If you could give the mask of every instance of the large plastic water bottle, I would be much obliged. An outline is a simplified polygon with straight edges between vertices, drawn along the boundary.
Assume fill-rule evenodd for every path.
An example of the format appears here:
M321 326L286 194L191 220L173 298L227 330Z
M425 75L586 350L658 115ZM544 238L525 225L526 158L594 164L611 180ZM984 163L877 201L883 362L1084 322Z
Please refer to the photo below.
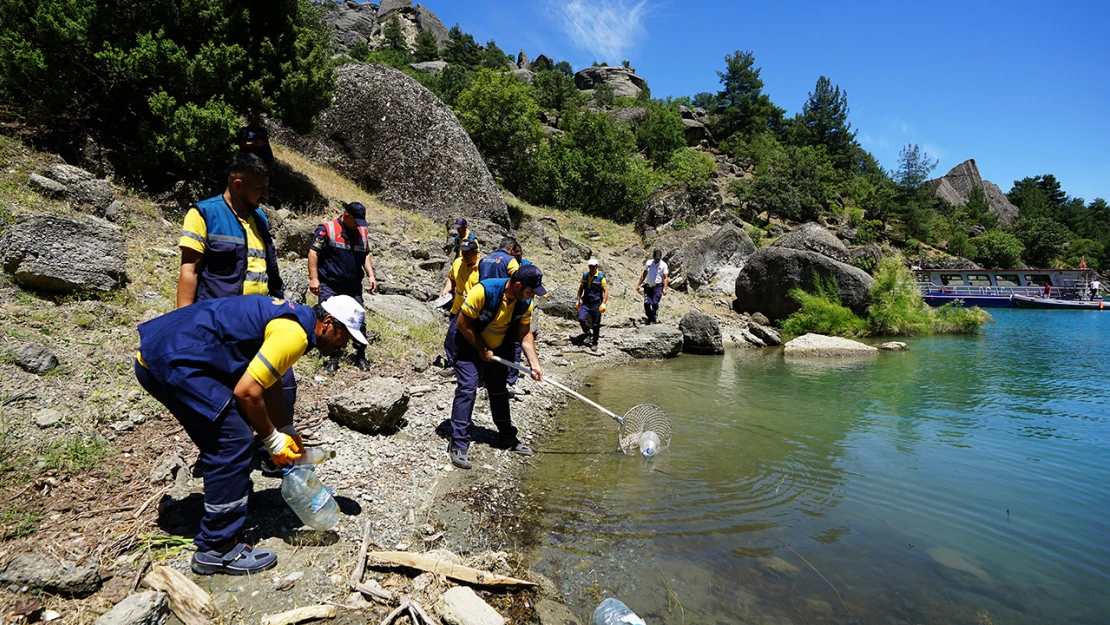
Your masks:
M646 459L651 459L656 453L659 447L660 443L658 436L654 431L645 431L640 435L639 446L641 455Z
M592 616L591 625L646 625L644 620L631 611L623 602L613 598L607 598L597 606Z
M282 482L281 491L283 498L304 524L318 531L326 531L334 529L338 523L338 506L331 494L316 475L311 463L286 469Z

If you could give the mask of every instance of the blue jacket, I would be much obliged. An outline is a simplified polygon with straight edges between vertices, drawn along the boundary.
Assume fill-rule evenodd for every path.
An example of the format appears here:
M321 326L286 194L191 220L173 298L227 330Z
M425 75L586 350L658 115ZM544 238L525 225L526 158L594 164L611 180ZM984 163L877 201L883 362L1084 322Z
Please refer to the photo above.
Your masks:
M236 216L221 195L199 202L197 208L204 220L207 233L203 264L197 283L196 301L242 295L246 272L248 253L246 232ZM284 287L277 263L274 245L269 233L268 222L261 208L255 208L253 213L258 222L266 251L267 277L270 295L279 298L284 298Z
M479 279L482 281L490 279L509 278L508 267L511 261L516 260L513 255L502 249L499 249L494 252L479 260Z
M243 296L208 300L184 307L139 325L140 346L139 351L148 370L156 380L175 391L179 400L191 409L215 421L233 398L233 390L262 345L267 324L278 317L290 317L296 320L306 332L309 350L315 346L315 315L311 308L262 295Z
M589 272L584 273L581 280L581 284L585 287L582 294L582 303L589 305L593 305L600 304L603 298L604 290L602 284L605 275L598 271L592 282L588 283L589 277Z
M473 325L476 334L481 333L495 317L502 302L506 286L509 281L507 277L479 281L485 291L485 298L483 308ZM532 300L516 301L507 335L515 340L515 335L512 331L520 320L527 312Z

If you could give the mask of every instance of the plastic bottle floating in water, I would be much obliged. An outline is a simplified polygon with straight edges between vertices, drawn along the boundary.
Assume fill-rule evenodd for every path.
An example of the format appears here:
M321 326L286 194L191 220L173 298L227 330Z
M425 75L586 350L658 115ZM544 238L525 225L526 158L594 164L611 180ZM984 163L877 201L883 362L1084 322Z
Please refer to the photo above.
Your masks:
M646 625L644 620L631 611L623 602L613 598L607 598L597 606L592 616L591 625Z
M646 459L650 459L654 457L659 448L660 442L657 434L652 431L645 431L640 435L639 444L640 454Z
M286 470L282 481L281 492L283 498L304 524L318 531L329 531L337 526L339 518L338 506L331 494L315 474L312 465L306 464L301 466L294 466Z

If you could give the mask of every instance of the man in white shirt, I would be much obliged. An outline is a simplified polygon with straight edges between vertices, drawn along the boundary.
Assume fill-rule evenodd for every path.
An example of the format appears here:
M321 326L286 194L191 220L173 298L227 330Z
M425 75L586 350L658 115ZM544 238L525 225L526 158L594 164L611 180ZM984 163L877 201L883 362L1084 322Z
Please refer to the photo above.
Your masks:
M653 258L645 264L645 268L637 285L637 291L643 284L644 292L644 308L648 325L657 323L658 306L662 296L666 294L669 281L669 270L667 264L662 259L662 251L656 248L653 252Z
M1090 283L1090 295L1092 299L1097 298L1099 294L1101 287L1101 282L1097 278L1093 278Z

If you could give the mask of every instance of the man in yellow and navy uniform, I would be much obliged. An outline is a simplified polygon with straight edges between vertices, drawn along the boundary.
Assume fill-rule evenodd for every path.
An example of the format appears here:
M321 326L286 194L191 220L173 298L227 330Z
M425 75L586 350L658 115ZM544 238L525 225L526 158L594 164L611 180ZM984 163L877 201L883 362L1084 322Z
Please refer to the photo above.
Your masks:
M512 277L482 280L470 289L455 321L457 331L455 339L457 354L455 368L457 383L451 415L451 439L448 450L452 463L459 468L468 469L472 467L468 453L473 409L480 375L484 380L488 393L492 418L500 434L500 445L515 453L532 456L532 450L517 439L517 429L512 425L508 392L506 387L507 367L492 360L495 355L510 362L514 356L514 339L519 341L531 367L533 380L541 381L543 375L530 326L533 309L532 297L547 294L542 282L542 272L533 264L516 269Z
M508 278L515 272L520 265L520 261L515 257L519 253L520 245L514 237L505 237L500 242L499 249L481 259L479 263L479 280L483 280L495 278Z
M476 246L478 243L476 235L468 230L468 222L464 217L460 217L455 220L454 225L450 230L454 232L454 236L451 239L450 247L453 255L457 258L462 256L462 245L464 241L473 241Z
M599 261L595 258L590 258L588 262L588 271L583 274L577 294L576 308L578 312L577 318L582 330L581 340L585 343L588 339L591 349L596 351L599 339L601 320L601 315L605 312L609 291L605 276L599 270Z
M315 347L325 355L343 347L350 338L366 342L359 330L364 314L362 306L349 297L338 296L313 309L267 296L251 295L239 297L212 299L178 309L138 326L140 345L134 369L140 385L173 414L199 449L198 465L204 477L204 511L191 568L199 574L248 574L268 569L277 562L274 552L236 543L246 517L248 496L251 490L249 475L255 432L261 437L274 463L290 464L304 452L300 437L291 430L279 378L309 349Z
M455 340L456 328L455 321L468 293L472 287L478 283L478 276L479 249L476 240L467 239L460 244L461 256L454 261L449 271L440 297L453 293L454 295L448 329L444 344L444 348L448 359L447 367L453 367L456 359Z
M323 302L336 295L348 295L362 305L363 301L362 276L367 275L369 292L373 292L377 287L369 246L365 207L359 201L344 204L344 212L340 217L317 226L308 256L309 289ZM365 346L355 345L354 364L364 371L369 371L371 367L365 356ZM335 354L325 365L325 371L333 373L339 368L339 355Z

